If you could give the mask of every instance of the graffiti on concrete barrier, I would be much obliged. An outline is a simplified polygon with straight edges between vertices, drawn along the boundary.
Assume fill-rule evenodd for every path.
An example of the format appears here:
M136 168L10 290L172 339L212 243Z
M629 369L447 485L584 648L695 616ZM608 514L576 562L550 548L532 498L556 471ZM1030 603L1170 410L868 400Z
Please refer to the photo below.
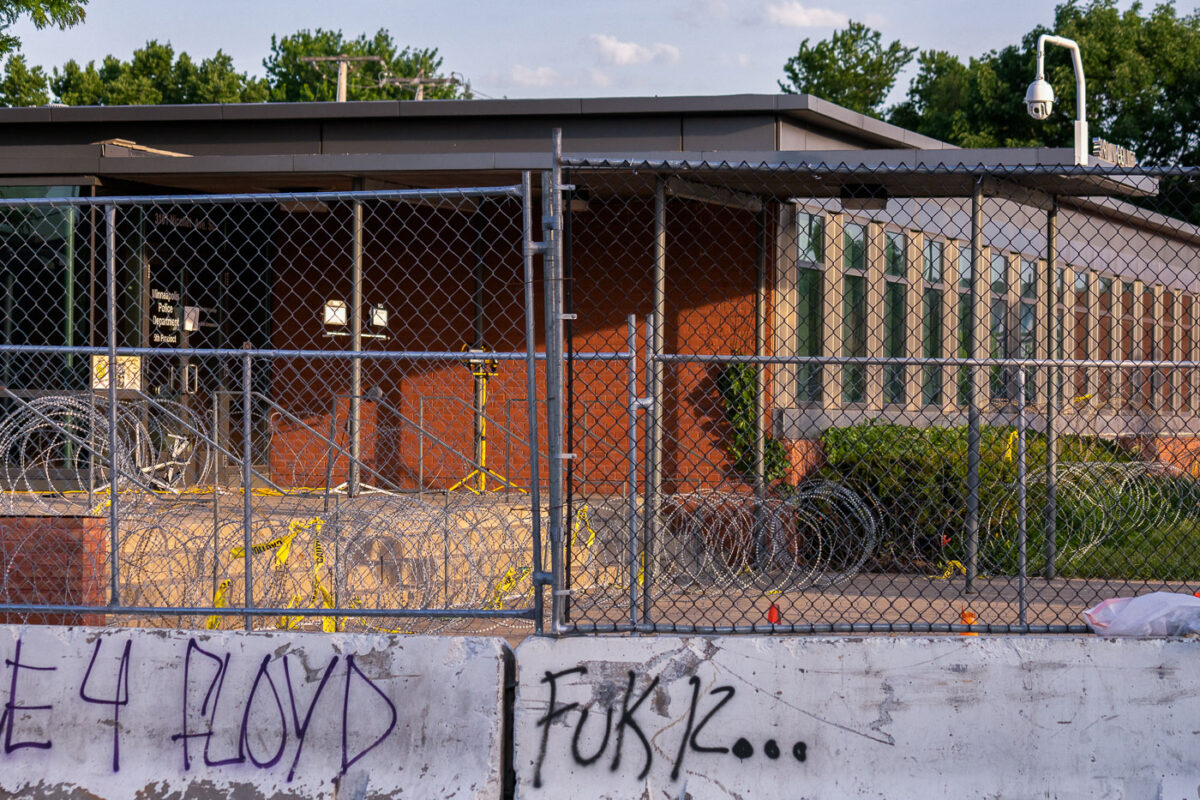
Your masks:
M122 735L129 731L122 720L136 704L159 715L176 714L177 731L169 736L184 773L199 765L214 767L234 765L257 770L286 769L286 780L291 782L303 758L306 738L314 726L338 725L340 732L340 775L381 746L396 729L399 717L396 703L378 681L355 655L333 655L315 670L302 655L273 653L261 657L253 671L231 671L232 653L191 637L181 651L177 683L131 690L129 677L138 655L132 638L111 637L97 637L83 674L73 674L68 664L57 665L44 653L30 653L20 637L3 660L5 698L0 715L0 735L4 757L23 750L54 750L54 724L79 724L69 708L59 707L73 702L110 707L101 723L107 736L95 738L99 748L104 741L113 773L120 772ZM357 697L356 708L371 708L372 714L351 714L352 696ZM31 677L40 673L56 673L33 682Z
M718 685L704 691L700 678L693 674L688 680L691 695L687 711L682 718L667 717L660 708L657 718L664 719L655 730L648 729L652 717L642 708L660 687L661 676L627 670L624 682L601 681L588 702L564 702L559 698L565 682L589 675L587 666L577 666L559 671L546 671L539 682L546 687L546 711L536 721L540 739L533 772L533 787L543 786L542 770L549 753L565 751L580 768L606 765L609 772L627 770L643 781L665 748L656 734L665 733L675 736L669 779L678 780L693 758L731 757L744 764L761 755L772 762L787 758L799 766L808 760L808 743L800 738L781 740L771 737L738 736L731 742L723 719L738 694L733 685ZM588 751L582 743L586 739L594 743ZM602 716L604 721L590 724L590 720Z

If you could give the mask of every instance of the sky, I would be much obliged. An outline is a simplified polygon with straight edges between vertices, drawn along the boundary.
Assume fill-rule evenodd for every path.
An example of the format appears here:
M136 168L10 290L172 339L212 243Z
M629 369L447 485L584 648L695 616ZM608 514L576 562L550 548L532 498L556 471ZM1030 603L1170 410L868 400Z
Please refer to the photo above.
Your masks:
M233 57L238 69L260 75L272 34L284 35L303 28L336 28L351 36L387 28L400 46L436 47L443 58L443 71L462 74L480 96L512 98L775 93L783 65L805 38L820 40L851 19L862 21L911 47L945 49L964 58L1012 43L1037 24L1051 24L1055 3L1042 0L894 0L890 2L844 0L831 4L793 0L562 0L553 3L483 0L89 0L86 22L71 30L37 30L25 21L13 27L30 62L50 68L69 60L98 60L111 53L126 59L149 39L165 40L199 60L221 49ZM911 74L904 74L893 91L892 102L902 98ZM1179 13L1193 12L1200 0L1178 0Z

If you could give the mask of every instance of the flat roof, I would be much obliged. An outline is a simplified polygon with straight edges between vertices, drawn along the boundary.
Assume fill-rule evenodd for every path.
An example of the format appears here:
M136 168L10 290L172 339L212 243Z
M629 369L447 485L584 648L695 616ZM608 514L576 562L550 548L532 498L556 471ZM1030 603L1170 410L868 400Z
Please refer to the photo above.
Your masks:
M852 134L881 146L911 149L949 149L952 145L850 110L810 94L738 94L734 95L534 99L321 102L119 106L49 106L0 109L0 122L5 125L42 124L153 123L235 121L365 120L454 118L465 119L512 117L611 117L665 114L691 116L771 114Z

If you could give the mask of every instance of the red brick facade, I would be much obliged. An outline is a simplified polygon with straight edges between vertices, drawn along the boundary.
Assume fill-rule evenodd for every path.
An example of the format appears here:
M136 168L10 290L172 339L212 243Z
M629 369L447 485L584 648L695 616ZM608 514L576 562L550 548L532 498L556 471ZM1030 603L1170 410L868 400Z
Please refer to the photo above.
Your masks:
M69 605L105 606L106 600L108 537L106 520L91 517L0 516L0 565L4 570L0 582L0 600L9 604ZM0 622L65 625L104 625L104 614L41 613L0 613Z

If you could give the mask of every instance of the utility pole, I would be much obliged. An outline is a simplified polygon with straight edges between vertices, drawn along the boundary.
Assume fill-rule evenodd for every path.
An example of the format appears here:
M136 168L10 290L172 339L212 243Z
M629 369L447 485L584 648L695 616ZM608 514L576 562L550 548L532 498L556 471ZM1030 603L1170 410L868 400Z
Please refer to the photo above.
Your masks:
M337 79L336 102L345 102L347 98L347 81L350 62L376 62L383 63L384 59L379 56L368 55L364 56L351 56L344 54L333 56L321 56L303 57L299 60L308 63L337 62Z
M462 81L458 78L453 76L446 78L437 77L429 78L425 77L424 69L420 69L416 77L408 78L386 76L380 79L379 87L390 86L410 86L415 87L414 99L418 101L423 100L423 91L425 86L459 85Z

